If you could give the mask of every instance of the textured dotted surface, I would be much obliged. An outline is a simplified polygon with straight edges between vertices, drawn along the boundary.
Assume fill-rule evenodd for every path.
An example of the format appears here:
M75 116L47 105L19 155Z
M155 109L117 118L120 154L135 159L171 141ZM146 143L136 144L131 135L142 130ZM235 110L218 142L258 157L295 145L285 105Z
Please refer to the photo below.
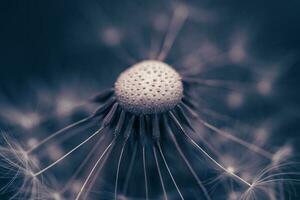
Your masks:
M148 60L136 64L131 67L122 73L120 75L115 83L115 93L118 100L123 109L136 114L147 114L160 113L165 111L171 109L180 102L183 95L183 87L180 75L171 67L165 63L158 61L152 60Z

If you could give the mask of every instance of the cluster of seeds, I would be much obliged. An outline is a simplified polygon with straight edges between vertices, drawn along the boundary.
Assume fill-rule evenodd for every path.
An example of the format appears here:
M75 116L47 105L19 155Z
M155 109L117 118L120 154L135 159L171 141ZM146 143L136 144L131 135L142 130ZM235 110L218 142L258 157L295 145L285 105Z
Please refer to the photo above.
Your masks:
M136 64L131 67L122 73L117 80L115 84L115 90L116 96L121 106L126 110L132 112L136 114L146 114L159 113L167 110L172 108L180 102L183 95L183 87L180 75L173 69L168 65L160 61L148 60Z

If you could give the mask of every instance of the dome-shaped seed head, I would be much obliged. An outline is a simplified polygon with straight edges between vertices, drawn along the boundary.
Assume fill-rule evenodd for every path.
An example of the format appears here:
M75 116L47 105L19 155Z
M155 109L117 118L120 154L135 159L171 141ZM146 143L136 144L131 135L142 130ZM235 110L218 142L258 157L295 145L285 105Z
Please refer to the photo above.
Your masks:
M181 77L173 68L165 63L159 61L151 60L146 60L148 61L143 61L134 65L122 73L120 75L115 83L115 93L118 101L124 110L128 111L135 114L149 114L160 113L171 109L178 104L181 100L183 96L183 86L182 82Z

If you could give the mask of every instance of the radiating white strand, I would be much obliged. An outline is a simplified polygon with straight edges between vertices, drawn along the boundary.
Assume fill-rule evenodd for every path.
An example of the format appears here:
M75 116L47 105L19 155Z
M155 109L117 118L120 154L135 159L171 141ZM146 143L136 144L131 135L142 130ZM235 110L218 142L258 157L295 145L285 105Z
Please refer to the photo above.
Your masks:
M148 200L149 196L148 191L148 185L147 176L146 161L145 147L144 145L142 149L143 159L143 166L144 176L145 186L146 200Z
M131 176L134 164L136 157L136 155L138 147L138 143L136 143L134 149L130 162L128 171L126 177L123 189L123 194L125 194L127 192L128 186L129 181Z
M206 127L212 130L218 134L239 144L253 151L271 160L272 158L272 153L268 152L265 150L256 145L249 143L237 137L219 129L216 127L210 124L199 118L199 121Z
M121 162L123 155L124 149L127 143L127 140L125 140L122 146L122 147L119 158L118 163L116 176L115 183L115 200L117 200L118 194L117 196L118 192L118 186L119 174Z
M178 34L184 24L184 23L188 16L188 12L187 8L183 7L184 6L179 6L179 7L175 9L169 28L168 32L164 40L164 41L161 52L159 54L157 59L161 61L165 60L170 50L171 49Z
M73 152L86 143L98 134L102 132L103 129L104 131L104 127L102 127L94 133L85 140L78 145L74 148L72 149L67 153L54 162L38 172L33 175L36 176L37 176L41 174L58 163L61 161Z
M181 199L184 200L183 196L173 176L170 170L167 162L162 151L161 146L158 141L156 144L157 145L162 158L165 166L166 167L169 174L171 178L173 183L174 183L175 186L177 191L178 191L179 194Z
M113 140L107 147L101 155L94 165L92 169L88 175L80 190L75 199L76 200L78 200L79 199L87 184L95 170L102 159L103 157L106 153L111 147L111 146L115 144L116 138L113 139Z
M207 200L211 200L211 199L206 189L199 178L185 155L184 154L175 137L169 126L168 125L167 130L168 134L170 135L171 139L173 142L176 148L176 149L186 164L189 170L192 174L198 184L200 188L203 192ZM166 121L166 119L164 116L164 120Z
M91 158L93 154L96 150L97 149L98 149L101 142L102 142L104 138L103 136L105 135L101 135L101 137L99 139L90 151L83 161L82 161L80 165L73 174L72 176L65 185L61 191L61 193L64 193L72 183L72 182L78 175L82 169L87 163Z
M88 117L83 119L79 121L69 125L64 128L57 131L46 138L44 139L40 142L28 150L27 149L27 153L31 153L42 145L46 143L53 138L70 129L82 124L83 123L84 123L92 119L92 116L90 116Z
M156 152L155 146L153 146L153 153L155 160L156 165L158 172L160 180L160 181L162 188L164 196L164 199L167 200L168 200L168 198L165 187L161 172L160 166L158 160Z
M229 171L219 163L213 158L203 149L187 134L181 125L178 120L172 112L170 111L169 113L174 122L178 125L181 131L190 143L194 146L201 152L210 160L217 166L224 171L230 175L243 183L249 187L253 186L252 185L242 178L234 173Z
M198 121L202 124L209 129L222 136L239 144L245 147L262 156L270 160L272 160L273 155L269 152L254 144L252 144L237 137L227 132L223 131L209 123L200 118L200 117L197 113L193 112L196 116L195 116ZM189 109L192 109L187 105L185 104L183 105Z

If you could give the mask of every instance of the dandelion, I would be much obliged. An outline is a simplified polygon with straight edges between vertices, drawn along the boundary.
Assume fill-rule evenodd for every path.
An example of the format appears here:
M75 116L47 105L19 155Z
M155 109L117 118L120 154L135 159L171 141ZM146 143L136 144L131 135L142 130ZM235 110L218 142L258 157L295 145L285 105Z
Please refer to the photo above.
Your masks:
M240 36L227 55L221 53L213 44L206 42L194 53L181 60L187 67L180 68L166 61L178 35L187 20L193 17L194 10L184 5L176 5L166 35L160 48L153 44L147 58L132 65L118 76L113 87L104 90L90 99L90 103L97 106L94 112L88 116L53 133L41 140L34 138L28 140L28 148L24 149L4 138L8 147L0 149L1 157L7 163L0 166L10 171L9 183L3 187L2 192L6 192L19 175L22 175L21 187L8 198L13 199L21 197L25 199L140 199L231 199L284 199L285 182L297 182L299 174L296 170L284 171L291 166L296 166L295 163L286 162L286 158L292 155L292 148L288 145L275 152L264 148L268 139L268 130L261 131L257 128L250 128L243 124L236 128L229 128L220 123L215 125L213 119L218 118L223 124L227 122L233 123L233 118L217 112L209 106L212 97L225 94L221 99L232 113L247 103L247 94L255 90L264 95L271 93L273 79L266 84L262 82L252 87L246 82L234 80L220 80L206 78L197 72L199 66L213 62L215 57L217 63L229 62L241 64L247 60L244 37ZM103 31L101 38L108 47L120 48L124 37L118 29L111 26ZM57 102L57 114L63 115L71 110L76 102L59 97L64 100ZM155 28L162 32L166 19L162 15L156 15L164 20L155 20ZM57 187L49 187L41 180L45 179ZM198 54L203 56L201 65L197 58ZM201 16L202 20L212 18ZM201 73L210 69L200 69Z
M198 123L222 137L230 141L249 149L251 153L255 153L273 161L278 166L280 154L285 154L285 150L274 155L255 145L238 138L234 135L220 129L200 118L195 109L193 101L188 92L194 83L185 78L165 63L155 60L147 60L136 64L122 73L117 80L114 87L97 95L91 100L95 103L100 104L94 114L51 135L26 151L26 155L36 151L51 140L68 131L91 121L95 121L100 124L100 128L76 146L58 158L54 162L32 174L33 181L69 156L82 146L99 135L105 135L110 141L96 160L82 184L75 198L77 200L87 195L95 180L95 174L99 172L113 150L119 149L119 153L114 185L114 199L120 198L119 189L122 162L126 162L123 156L128 143L134 147L127 175L133 173L133 162L141 162L144 182L144 199L152 198L149 186L150 174L154 174L148 167L149 159L153 159L164 199L170 198L166 187L166 175L170 179L180 198L184 200L184 195L181 190L174 172L170 167L166 154L167 146L171 144L175 147L176 152L200 188L206 199L212 198L183 150L183 143L188 144L190 148L200 156L208 161L213 167L239 184L246 189L244 195L246 199L253 194L258 187L265 183L265 179L250 180L243 177L238 171L245 169L241 163L237 165L224 165L231 160L225 154L221 154L214 146L204 140L199 143L194 140L191 132L198 133L193 124ZM129 179L125 179L123 189L125 197ZM218 161L217 157L223 158L223 162ZM138 148L141 155L136 156ZM135 157L140 157L138 161Z

